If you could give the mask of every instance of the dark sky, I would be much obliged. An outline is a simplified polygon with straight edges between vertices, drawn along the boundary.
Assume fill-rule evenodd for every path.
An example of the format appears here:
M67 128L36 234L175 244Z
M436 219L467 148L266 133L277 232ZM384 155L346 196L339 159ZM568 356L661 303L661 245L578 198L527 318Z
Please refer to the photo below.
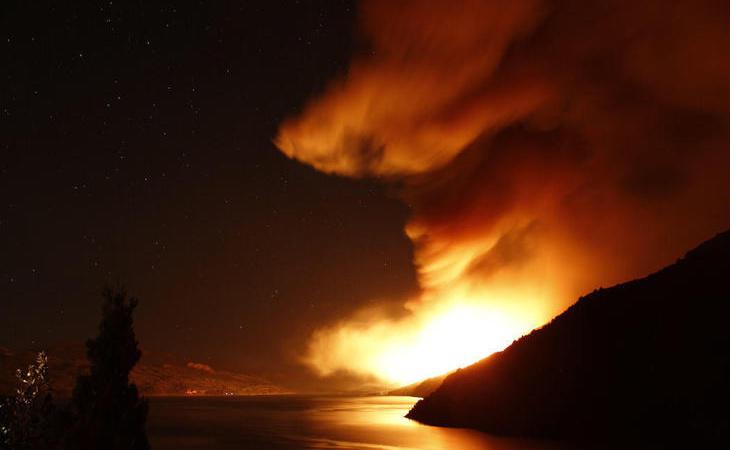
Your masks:
M344 316L374 299L397 298L415 289L410 244L401 230L408 211L377 185L329 177L287 159L270 143L281 120L295 112L334 75L345 70L353 45L355 6L343 1L180 2L152 1L16 1L4 1L0 7L0 300L0 345L16 349L46 347L85 339L94 334L99 315L101 285L118 281L142 301L137 313L137 333L144 350L171 353L215 367L263 374L290 385L305 384L306 374L294 361L312 329Z

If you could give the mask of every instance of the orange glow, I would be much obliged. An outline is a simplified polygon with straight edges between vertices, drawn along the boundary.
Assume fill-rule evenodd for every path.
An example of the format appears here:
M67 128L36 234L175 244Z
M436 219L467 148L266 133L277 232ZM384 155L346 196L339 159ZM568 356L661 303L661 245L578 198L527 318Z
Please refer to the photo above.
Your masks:
M416 1L362 0L359 27L370 45L367 53L354 56L348 72L304 106L302 113L283 122L274 142L284 154L325 173L355 178L372 177L397 186L397 193L412 212L404 231L412 242L420 294L404 302L404 313L397 317L375 307L314 332L303 360L323 376L342 371L402 384L447 372L478 360L547 321L589 290L649 273L676 258L682 251L730 224L729 190L730 94L730 47L725 16L698 2L617 2L616 7L596 9L592 2L576 2L566 9L541 0L470 0ZM683 18L703 18L703 27L694 26Z
M376 311L366 311L335 326L319 330L312 339L306 361L322 375L326 376L340 370L363 375L372 375L393 385L404 385L464 367L508 346L513 340L545 322L546 312L533 299L534 309L510 308L510 301L515 305L525 304L514 299L501 298L499 302L461 297L456 297L450 300L421 302L409 306L413 309L408 316L399 320L393 320L382 316Z
M438 375L466 366L494 352L502 350L526 329L530 328L535 324L518 324L498 312L475 306L457 305L439 315L435 315L419 330L405 342L395 342L379 350L373 365L375 372L385 379L396 383L407 384Z
M584 264L567 265L558 263L555 247L560 247L564 257L570 247L555 236L550 243L529 249L530 259L517 267L501 267L486 278L484 270L474 270L497 252L507 252L505 239L483 238L459 245L452 244L430 252L422 251L416 254L423 294L405 303L406 316L395 319L377 309L363 310L335 325L318 330L312 338L304 361L324 377L341 371L364 376L373 376L392 385L404 385L464 367L506 347L514 340L547 322L565 306L564 300L573 285L565 285L558 280L576 280L589 267ZM409 227L409 236L418 242L417 230Z

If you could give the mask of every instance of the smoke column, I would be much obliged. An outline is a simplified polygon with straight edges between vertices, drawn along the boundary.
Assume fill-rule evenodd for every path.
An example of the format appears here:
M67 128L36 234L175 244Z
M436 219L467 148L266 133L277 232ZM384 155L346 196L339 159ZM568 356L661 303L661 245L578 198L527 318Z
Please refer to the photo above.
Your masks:
M361 3L358 30L368 47L353 57L349 70L303 108L303 113L282 123L275 143L283 153L323 172L348 177L377 179L392 186L413 212L405 230L413 244L421 291L417 298L404 299L409 317L396 319L376 310L366 311L313 333L306 362L324 375L342 370L395 382L413 381L467 364L509 344L516 337L545 322L589 290L649 273L679 256L686 249L730 225L730 8L725 0L611 1L371 0Z

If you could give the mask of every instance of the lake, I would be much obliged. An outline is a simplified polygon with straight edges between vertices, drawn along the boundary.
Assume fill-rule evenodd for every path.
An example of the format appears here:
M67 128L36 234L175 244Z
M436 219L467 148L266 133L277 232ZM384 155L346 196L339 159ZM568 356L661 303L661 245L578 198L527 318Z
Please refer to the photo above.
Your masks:
M434 427L420 424L403 417L417 399L412 397L328 397L308 396L212 397L150 398L149 434L153 450L184 450L188 449L239 450L343 449L362 450L564 450L575 448L550 442L497 437L471 430Z

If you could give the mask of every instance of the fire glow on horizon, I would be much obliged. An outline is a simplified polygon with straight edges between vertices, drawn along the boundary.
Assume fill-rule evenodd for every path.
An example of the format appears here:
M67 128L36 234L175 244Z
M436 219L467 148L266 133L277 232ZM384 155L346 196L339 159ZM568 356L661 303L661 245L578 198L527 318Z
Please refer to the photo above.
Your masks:
M509 271L494 277L489 284L483 285L455 267L431 267L431 288L417 298L405 304L408 313L405 317L393 318L376 308L364 310L340 323L318 330L311 339L305 362L324 377L343 370L364 376L373 376L394 386L410 384L426 378L441 375L471 364L495 352L502 350L516 339L549 320L553 312L548 306L555 303L541 282L550 267L560 267L556 265L547 265L548 258L535 258L524 273ZM469 261L469 257L463 255L458 259ZM422 276L422 286L426 283Z
M346 326L322 332L313 339L309 363L324 375L331 374L339 368L337 362L346 359L348 355L355 355L349 369L357 373L372 374L394 385L406 385L428 378L444 374L477 361L494 352L501 351L516 338L540 322L518 322L498 311L477 305L458 304L415 323L396 323L376 321L368 326L360 327ZM329 347L329 351L324 351L325 346ZM328 341L334 337L334 342Z
M306 105L302 113L283 122L274 142L283 153L324 173L355 178L372 177L398 186L398 195L412 210L405 232L413 243L420 295L404 301L406 316L394 317L376 307L314 332L305 361L323 376L344 371L402 384L447 372L481 359L552 318L584 292L650 272L677 257L679 252L729 226L730 154L730 35L724 3L710 0L648 1L613 0L598 8L594 2L535 0L459 0L413 1L367 0L361 2L359 28L370 45L367 52L355 56L347 73Z

